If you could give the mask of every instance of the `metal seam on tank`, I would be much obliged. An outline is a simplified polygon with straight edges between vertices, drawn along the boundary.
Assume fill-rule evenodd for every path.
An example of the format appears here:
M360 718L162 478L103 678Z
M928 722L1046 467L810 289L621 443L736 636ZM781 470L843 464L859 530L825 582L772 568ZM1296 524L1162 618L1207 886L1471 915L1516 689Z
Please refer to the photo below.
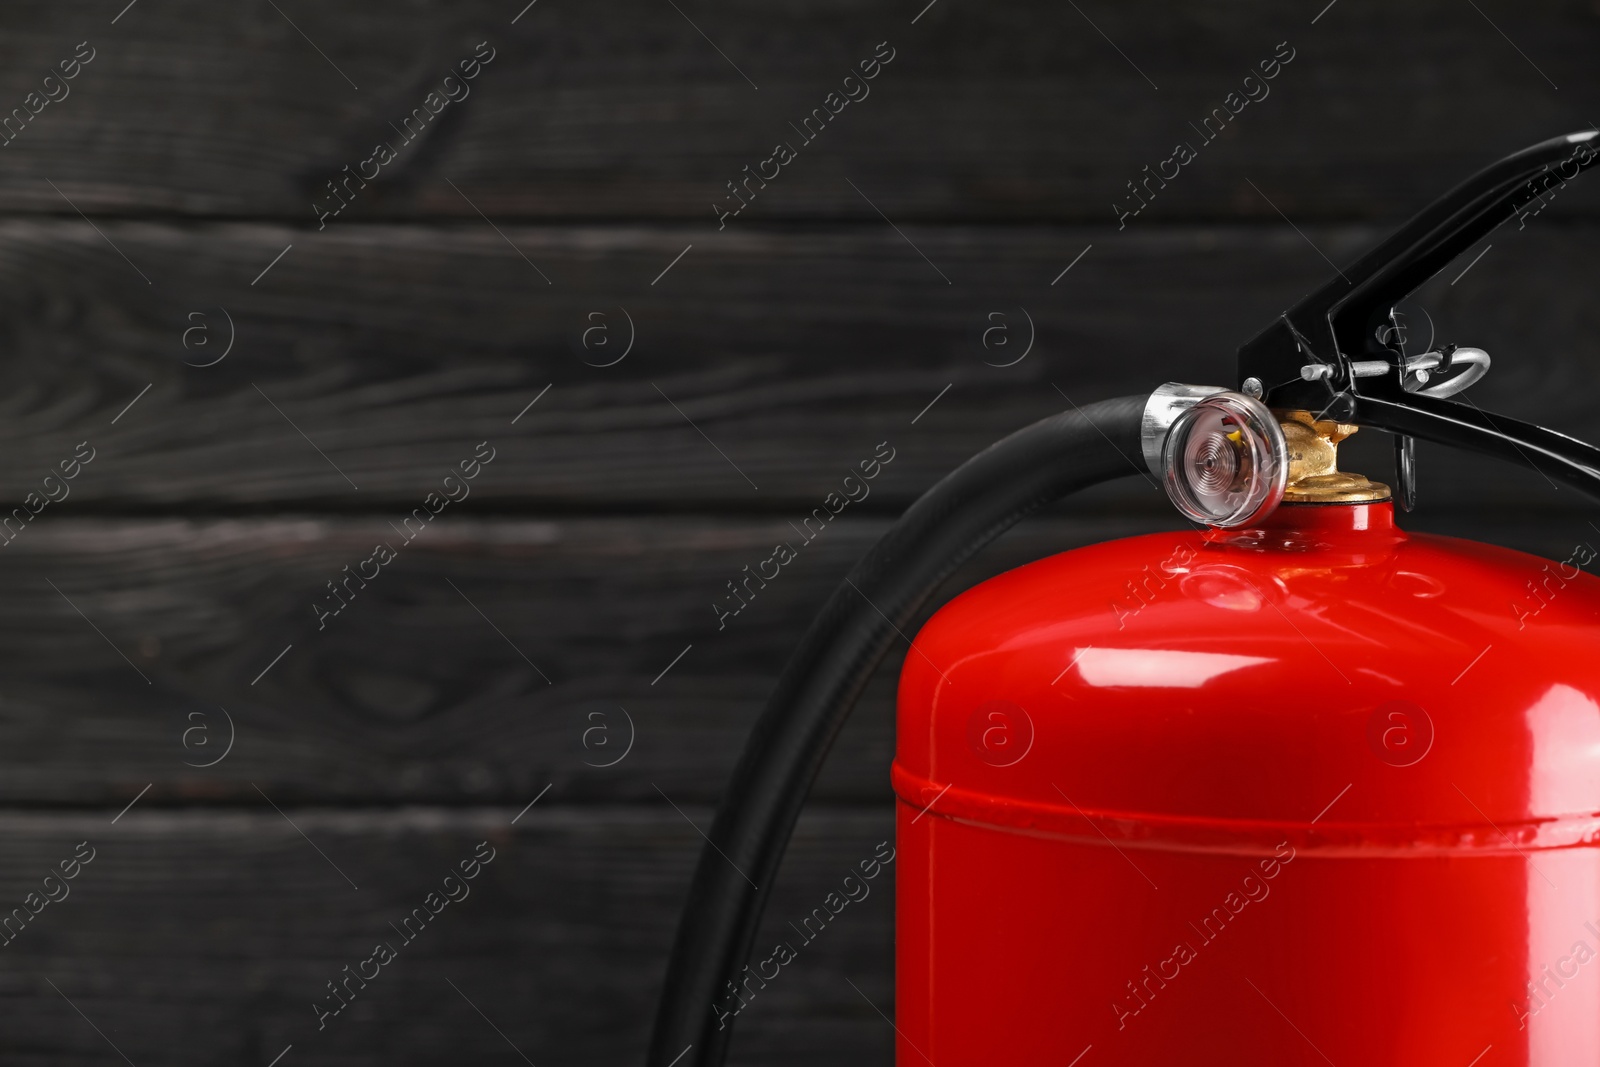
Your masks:
M891 775L898 798L934 817L979 828L1105 847L1114 846L1164 851L1268 854L1280 841L1325 857L1476 855L1515 855L1528 851L1600 846L1600 813L1581 813L1494 823L1428 824L1336 821L1322 822L1202 817L1085 809L1080 813L1064 805L1010 798L1002 799L928 781L896 764Z

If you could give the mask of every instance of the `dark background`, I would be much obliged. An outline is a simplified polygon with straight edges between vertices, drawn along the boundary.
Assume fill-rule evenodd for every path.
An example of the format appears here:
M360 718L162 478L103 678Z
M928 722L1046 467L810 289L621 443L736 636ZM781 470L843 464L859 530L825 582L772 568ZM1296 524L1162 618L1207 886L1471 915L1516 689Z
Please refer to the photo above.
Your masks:
M1492 158L1599 117L1600 2L1476 0L1157 4L676 0L500 3L9 2L0 13L0 111L16 106L86 38L96 57L0 154L0 500L12 509L85 439L96 459L0 553L0 910L15 907L84 839L96 859L0 953L0 1063L269 1064L412 1063L637 1064L683 890L725 775L786 653L831 586L916 493L994 437L1066 406L1179 380L1232 385L1233 348L1388 228ZM1593 439L1600 436L1594 405L1598 195L1574 186L1522 230L1511 224L1458 283L1452 269L1421 296L1412 318L1497 358L1477 402ZM735 1057L747 1063L888 1062L892 1011L891 872L743 1013ZM890 664L841 742L791 850L769 927L806 913L889 834ZM1589 506L1531 472L1422 447L1422 508L1407 525L1497 540L1562 559L1597 533ZM1160 495L1133 479L1013 533L962 581L1065 547L1175 522ZM720 633L712 604L884 440L897 454L872 487ZM312 204L485 39L497 51L471 88L320 233ZM319 1033L312 1004L484 839L498 852L481 876ZM710 205L886 39L896 58L724 231ZM1284 40L1295 60L1123 231L1110 206ZM392 528L486 439L496 458L414 543L400 547ZM311 605L384 539L400 554L320 633ZM1386 440L1352 466L1388 478Z

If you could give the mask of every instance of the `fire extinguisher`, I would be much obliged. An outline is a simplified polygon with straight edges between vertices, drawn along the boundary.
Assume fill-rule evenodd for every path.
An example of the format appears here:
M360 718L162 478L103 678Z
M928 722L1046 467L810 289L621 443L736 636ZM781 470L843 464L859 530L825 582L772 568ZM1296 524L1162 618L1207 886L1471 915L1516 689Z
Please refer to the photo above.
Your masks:
M698 866L668 968L648 1061L654 1067L720 1065L733 1029L721 1002L758 993L756 925L813 778L875 666L955 567L1033 510L1093 484L1148 471L1194 528L1079 548L1007 572L957 596L924 625L905 660L898 697L895 1035L901 1067L1307 1064L1567 1067L1600 1063L1600 590L1580 554L1559 564L1468 540L1405 533L1392 509L1414 505L1416 437L1507 460L1600 498L1600 448L1451 398L1488 371L1488 354L1466 346L1407 351L1394 306L1466 250L1595 161L1600 145L1593 130L1542 142L1493 164L1445 195L1239 348L1237 390L1174 384L1042 419L976 455L917 500L835 591L787 664L735 770ZM1394 488L1337 469L1337 443L1361 427L1395 436Z

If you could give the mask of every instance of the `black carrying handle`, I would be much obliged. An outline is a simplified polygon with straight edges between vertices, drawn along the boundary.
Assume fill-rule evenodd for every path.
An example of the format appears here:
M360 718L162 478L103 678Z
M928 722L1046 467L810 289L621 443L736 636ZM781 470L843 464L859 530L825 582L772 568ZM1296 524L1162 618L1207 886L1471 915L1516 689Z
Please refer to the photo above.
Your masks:
M1397 434L1411 436L1514 462L1524 462L1544 474L1600 499L1600 448L1556 431L1470 406L1411 393L1402 402L1378 396L1359 396L1355 399L1355 422Z
M1552 477L1600 498L1600 448L1554 431L1480 409L1406 390L1400 355L1378 338L1396 305L1483 238L1600 160L1600 131L1587 130L1541 142L1491 164L1426 207L1385 240L1300 301L1239 350L1240 387L1255 378L1269 407L1304 409L1405 436L1412 436L1530 465ZM1393 373L1358 379L1351 369L1356 360L1383 359L1391 364ZM1329 367L1325 377L1306 381L1300 369L1317 363Z

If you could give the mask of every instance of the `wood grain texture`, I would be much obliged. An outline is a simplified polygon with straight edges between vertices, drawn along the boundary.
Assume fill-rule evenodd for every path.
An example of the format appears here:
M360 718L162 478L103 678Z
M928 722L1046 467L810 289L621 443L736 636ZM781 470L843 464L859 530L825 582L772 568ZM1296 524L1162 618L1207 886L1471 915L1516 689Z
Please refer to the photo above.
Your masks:
M878 219L851 181L894 219L1108 220L1125 186L1187 139L1203 152L1150 210L1158 219L1278 218L1252 182L1294 217L1372 218L1405 215L1496 156L1590 121L1580 95L1600 39L1600 16L1591 5L1553 0L1483 9L1440 0L1401 5L1345 0L1326 14L1259 1L1243 4L1058 6L1037 0L1003 5L938 4L912 24L922 3L811 1L783 5L713 0L673 6L636 0L604 7L539 3L512 25L521 2L310 5L253 0L229 10L144 2L122 16L32 1L7 5L0 28L0 105L15 107L86 37L98 51L63 101L47 105L5 149L0 210L71 213L50 181L88 213L277 217L311 225L324 184L392 139L402 153L360 197L346 218L477 217L473 205L498 218L682 218L710 227L727 182L768 155L884 39L897 56L751 206L756 219ZM484 39L498 52L459 104L449 105L407 146L394 129ZM1297 56L1210 146L1193 129L1284 41ZM1559 210L1595 212L1593 198Z
M814 612L888 522L845 512L720 631L713 601L731 604L724 585L795 533L784 519L680 518L486 521L439 519L319 632L311 606L331 577L389 533L379 521L319 518L258 520L69 520L0 551L0 580L10 624L0 638L6 683L0 694L0 803L121 805L151 784L145 807L254 803L256 783L287 803L525 803L547 786L567 803L657 802L660 790L690 803L715 801L780 668ZM817 791L822 802L880 802L886 797L899 647L893 651L836 749ZM1165 514L1141 519L1039 520L1024 525L952 579L946 597L992 573L1068 547L1175 525ZM1565 558L1597 536L1581 516L1499 519L1481 515L1409 523Z
M284 1064L520 1063L516 1049L534 1063L638 1064L676 917L701 840L688 819L705 826L710 810L692 804L571 811L553 795L512 824L517 808L356 810L273 808L260 795L247 811L173 813L135 808L112 825L114 810L98 814L0 814L0 902L15 907L85 840L94 858L3 947L0 994L8 1022L0 1036L0 1060L20 1066L121 1062L111 1045L136 1064L267 1064L292 1043ZM891 1012L893 865L874 881L868 897L844 910L742 1015L733 1062L801 1065L825 1056L882 1062L890 1055L892 1030L846 979ZM804 915L893 832L888 808L821 812L801 820L763 935L773 940L788 918ZM494 857L408 944L394 928L483 841ZM394 945L398 956L319 1032L313 1001L332 1002L325 984L370 955L380 940Z
M446 514L407 547L380 520L71 520L0 551L0 583L18 627L1 642L8 682L0 700L10 741L0 759L0 801L120 804L154 781L147 804L235 803L254 799L254 781L290 802L525 802L546 786L574 802L658 801L657 787L691 802L715 800L791 646L844 573L887 527L886 520L844 514L807 545L784 520L660 518L559 521L454 521ZM824 800L882 800L892 751L892 693L902 648L893 653L820 786ZM956 579L951 588L1057 548L1139 529L1140 523L1042 523L1025 529ZM311 604L330 599L324 584L383 538L399 546L400 556L320 631ZM721 630L713 602L733 603L725 586L784 540L800 544L800 556Z
M105 224L16 221L0 225L0 302L7 358L0 366L0 498L13 506L84 439L99 451L59 509L268 508L410 511L482 439L498 450L464 509L809 509L886 439L898 453L869 506L894 512L969 455L1035 418L1098 398L1147 391L1164 380L1232 382L1234 348L1310 287L1378 237L1368 228L1208 227L1127 231L949 226L912 228L913 247L887 226L731 232L694 248L656 284L651 283L695 237L674 228L520 228L497 234L489 225L345 227L314 238L269 225ZM1600 254L1594 228L1535 225L1505 230L1456 285L1441 277L1412 312L1418 330L1490 350L1497 368L1472 395L1482 406L1600 438L1590 370L1600 315L1587 290ZM1516 471L1423 452L1426 500L1499 499L1545 507L1562 500ZM255 285L250 281L292 242L294 248ZM546 286L523 255L558 281ZM1389 474L1381 448L1373 475Z

